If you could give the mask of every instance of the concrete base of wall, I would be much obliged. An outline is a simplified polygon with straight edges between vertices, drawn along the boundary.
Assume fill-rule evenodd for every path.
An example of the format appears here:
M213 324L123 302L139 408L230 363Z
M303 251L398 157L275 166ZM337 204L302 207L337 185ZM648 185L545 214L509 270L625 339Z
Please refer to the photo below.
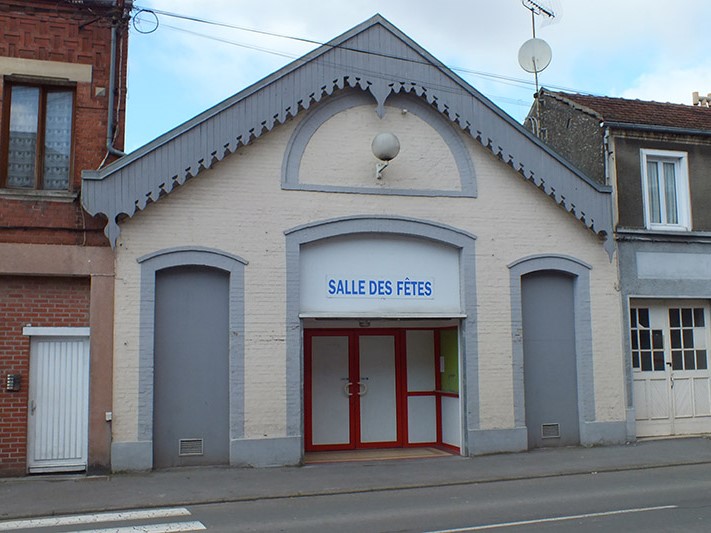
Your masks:
M626 421L621 421L617 422L585 422L581 427L581 444L585 446L622 444L628 442L627 435L627 425Z
M528 450L528 431L526 427L517 428L468 431L468 455L472 456L497 453L519 452ZM617 422L584 422L580 429L581 445L588 446L623 444L628 441L628 424L624 421Z
M153 466L152 450L153 451L152 441L140 441L138 442L113 442L111 448L111 468L112 472L132 471L144 471L151 470Z
M284 437L282 438L247 439L236 439L231 441L230 448L230 465L235 466L248 466L255 467L300 465L302 461L302 439L298 437Z
M526 426L517 428L480 430L473 430L468 432L468 455L472 456L496 453L513 452L520 452L528 449L527 430Z
M626 431L627 441L632 442L636 440L636 427L635 408L627 408L626 413Z
M232 440L230 444L230 465L256 467L300 465L302 461L302 441L300 437L283 437L285 438L245 439ZM111 449L112 458L111 467L111 472L136 471L148 471L153 469L153 445L151 441L139 441L137 442L113 442Z

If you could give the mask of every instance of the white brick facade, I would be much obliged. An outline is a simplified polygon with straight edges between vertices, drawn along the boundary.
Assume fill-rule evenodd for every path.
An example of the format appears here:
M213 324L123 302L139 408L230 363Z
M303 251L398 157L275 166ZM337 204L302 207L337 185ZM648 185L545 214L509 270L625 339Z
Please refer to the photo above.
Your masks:
M617 270L597 236L548 197L467 135L461 134L473 163L477 187L477 198L462 197L360 194L356 192L322 192L282 189L282 168L287 143L305 113L243 148L123 223L116 251L113 440L118 443L135 441L138 430L139 382L139 354L140 266L136 259L162 249L191 246L215 248L241 257L249 262L245 269L245 357L244 438L251 439L286 437L286 269L285 230L313 222L357 215L388 215L431 221L464 230L476 236L477 347L479 364L480 429L514 428L511 290L508 264L529 256L543 254L571 256L591 266L590 279L595 416L598 422L625 422L625 409L620 298L616 288ZM306 183L354 188L361 186L386 188L457 190L461 188L455 161L447 146L427 122L388 106L383 120L376 117L374 105L355 107L334 116L322 126L306 148L300 177ZM374 177L375 160L370 152L370 141L378 131L396 131L404 148L386 171L381 184Z

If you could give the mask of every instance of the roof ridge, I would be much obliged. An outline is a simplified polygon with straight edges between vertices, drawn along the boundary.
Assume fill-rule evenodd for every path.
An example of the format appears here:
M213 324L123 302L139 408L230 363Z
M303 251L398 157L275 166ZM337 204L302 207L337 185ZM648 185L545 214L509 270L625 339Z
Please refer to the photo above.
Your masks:
M691 104L687 104L675 102L663 102L655 100L646 100L638 98L628 98L616 96L598 95L590 93L575 93L563 91L557 91L545 90L545 93L551 95L559 95L568 98L574 99L577 97L596 100L614 100L626 102L634 102L642 104L646 104L681 107L685 109L698 109L711 110L711 108ZM543 87L540 91L544 91Z

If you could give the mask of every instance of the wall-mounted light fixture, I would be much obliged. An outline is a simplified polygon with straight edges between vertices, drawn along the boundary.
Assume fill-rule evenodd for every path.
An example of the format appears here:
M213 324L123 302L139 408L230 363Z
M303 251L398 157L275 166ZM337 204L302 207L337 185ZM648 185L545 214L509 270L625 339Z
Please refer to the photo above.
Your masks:
M375 173L376 179L382 179L382 172L388 165L390 161L398 155L400 148L400 144L398 139L393 133L385 132L376 135L373 140L371 146L373 153L378 160L380 160L376 165L376 169Z

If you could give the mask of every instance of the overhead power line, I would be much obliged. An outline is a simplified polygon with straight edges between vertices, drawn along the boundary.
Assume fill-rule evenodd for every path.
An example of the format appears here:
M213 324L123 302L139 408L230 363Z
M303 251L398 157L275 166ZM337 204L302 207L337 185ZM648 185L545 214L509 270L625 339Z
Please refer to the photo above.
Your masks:
M134 8L140 13L142 11L196 23L237 30L272 37L290 40L317 46L325 46L374 56L381 57L419 64L429 64L428 61L402 57L377 51L359 49L342 45L336 45L311 39L241 26L228 23L141 6L134 4ZM520 78L474 70L461 67L447 66L452 71L478 76L509 85L523 87L535 86L534 82ZM228 44L255 50L283 57L295 59L297 56L253 45L244 44L178 27L164 24L165 27L193 35ZM569 92L588 94L592 93L572 88L547 83L548 88ZM519 103L510 99L502 98L507 100L511 103Z

